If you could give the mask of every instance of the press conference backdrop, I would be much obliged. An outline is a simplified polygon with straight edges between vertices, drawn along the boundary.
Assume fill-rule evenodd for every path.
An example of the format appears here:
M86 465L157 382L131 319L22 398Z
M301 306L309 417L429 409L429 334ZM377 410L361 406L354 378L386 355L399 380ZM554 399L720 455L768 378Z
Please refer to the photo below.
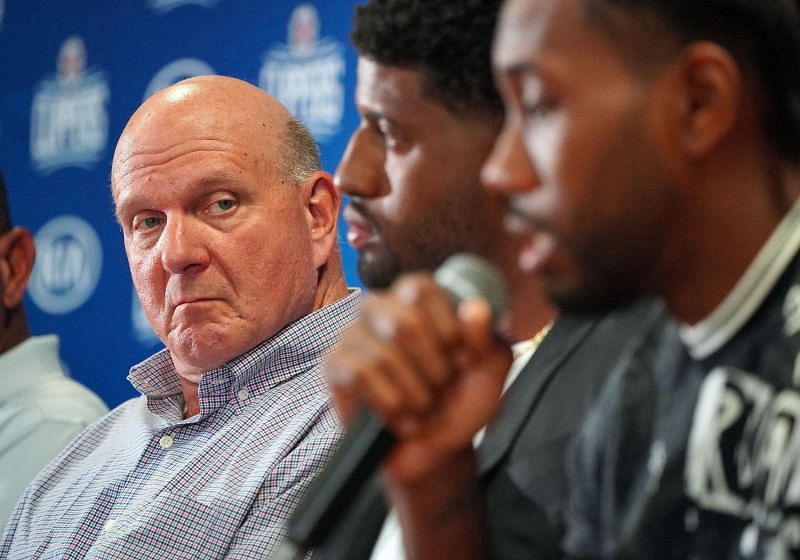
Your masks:
M356 0L318 0L311 2L284 0L0 0L0 166L5 174L14 222L28 226L35 235L38 254L25 306L33 334L57 333L61 339L62 357L73 377L93 388L111 407L136 394L125 378L130 367L162 347L145 320L132 286L119 227L115 221L109 187L110 162L116 140L130 115L143 100L156 91L186 77L207 74L231 75L256 84L279 98L313 132L320 145L325 169L334 170L357 119L353 103L356 55L347 39ZM357 284L352 251L342 242L347 276L351 284Z

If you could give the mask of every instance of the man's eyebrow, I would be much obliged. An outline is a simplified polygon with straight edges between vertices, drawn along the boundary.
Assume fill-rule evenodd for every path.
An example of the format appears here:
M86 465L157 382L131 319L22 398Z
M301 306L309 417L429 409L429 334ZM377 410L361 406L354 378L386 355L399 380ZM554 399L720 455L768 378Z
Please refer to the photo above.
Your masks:
M236 184L241 180L234 174L230 172L222 170L215 170L197 181L198 188L194 189L195 193L194 198L198 198L208 193L217 187ZM142 208L149 209L154 207L147 196L135 192L116 200L114 206L115 212L118 222L120 217L127 214L133 209L138 209Z
M114 201L114 217L116 218L119 225L123 225L122 218L128 214L130 210L129 209L138 206L137 196L131 196L120 200L119 199Z
M121 199L114 200L114 212L117 220L122 226L122 222L121 218L129 213L132 208L151 206L146 203L145 198L137 194L132 194Z

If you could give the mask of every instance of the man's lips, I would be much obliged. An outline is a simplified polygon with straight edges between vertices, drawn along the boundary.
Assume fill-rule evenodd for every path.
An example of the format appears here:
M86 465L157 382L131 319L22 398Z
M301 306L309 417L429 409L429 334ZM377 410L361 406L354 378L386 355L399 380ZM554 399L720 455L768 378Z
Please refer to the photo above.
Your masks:
M517 236L525 236L533 234L537 231L533 218L521 208L510 205L504 219L504 228L511 234Z
M347 241L354 249L359 250L376 239L377 235L375 229L367 221L352 205L348 205L345 209L344 214L344 219L348 222Z
M553 257L556 247L553 237L545 233L538 232L532 235L530 239L524 243L520 249L518 256L518 265L520 269L526 272L543 272L547 267L548 263Z
M174 304L174 308L177 309L181 307L203 304L212 302L217 300L219 298L205 297L192 297L190 298L181 298Z
M511 203L504 219L504 227L510 234L525 239L519 250L518 259L519 268L527 272L543 272L554 255L556 244L554 236L538 227L536 221L532 215L526 211L524 204L516 204Z

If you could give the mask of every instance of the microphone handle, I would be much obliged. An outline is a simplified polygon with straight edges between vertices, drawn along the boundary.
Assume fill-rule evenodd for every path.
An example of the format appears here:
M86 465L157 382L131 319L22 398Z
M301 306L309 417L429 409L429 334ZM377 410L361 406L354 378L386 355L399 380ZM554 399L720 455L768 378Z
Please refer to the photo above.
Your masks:
M368 409L361 409L348 429L328 464L310 486L305 496L289 519L287 530L287 539L306 550L317 546L339 520L361 488L374 472L395 443L395 437L386 428L381 419Z

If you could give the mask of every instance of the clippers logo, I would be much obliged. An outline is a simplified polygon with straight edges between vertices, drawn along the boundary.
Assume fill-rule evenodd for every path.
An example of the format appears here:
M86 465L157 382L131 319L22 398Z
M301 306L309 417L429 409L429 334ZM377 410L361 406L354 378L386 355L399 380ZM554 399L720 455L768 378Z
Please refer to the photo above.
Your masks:
M211 8L217 4L219 0L147 0L147 6L160 15L162 15L178 7L186 5L196 5L207 8Z
M109 87L102 72L86 70L86 50L83 40L76 35L64 41L59 53L57 77L41 81L33 98L31 121L31 157L35 168L43 174L48 174L60 168L72 166L90 168L102 158L108 135L108 117Z
M102 267L102 248L97 235L91 225L81 218L70 215L65 215L54 218L42 227L35 237L37 256L30 283L29 292L32 300L42 311L52 314L66 314L83 305L92 295L98 283Z
M280 100L292 114L307 126L319 141L326 141L338 132L344 109L344 90L343 79L346 66L343 45L331 38L319 39L319 18L316 8L310 4L302 4L293 10L288 27L288 43L277 45L265 54L259 78L259 86Z
M172 85L184 79L197 76L210 75L214 75L215 71L212 67L202 60L193 58L182 58L174 61L168 64L156 73L148 85L144 97L145 100L158 91L164 88Z

